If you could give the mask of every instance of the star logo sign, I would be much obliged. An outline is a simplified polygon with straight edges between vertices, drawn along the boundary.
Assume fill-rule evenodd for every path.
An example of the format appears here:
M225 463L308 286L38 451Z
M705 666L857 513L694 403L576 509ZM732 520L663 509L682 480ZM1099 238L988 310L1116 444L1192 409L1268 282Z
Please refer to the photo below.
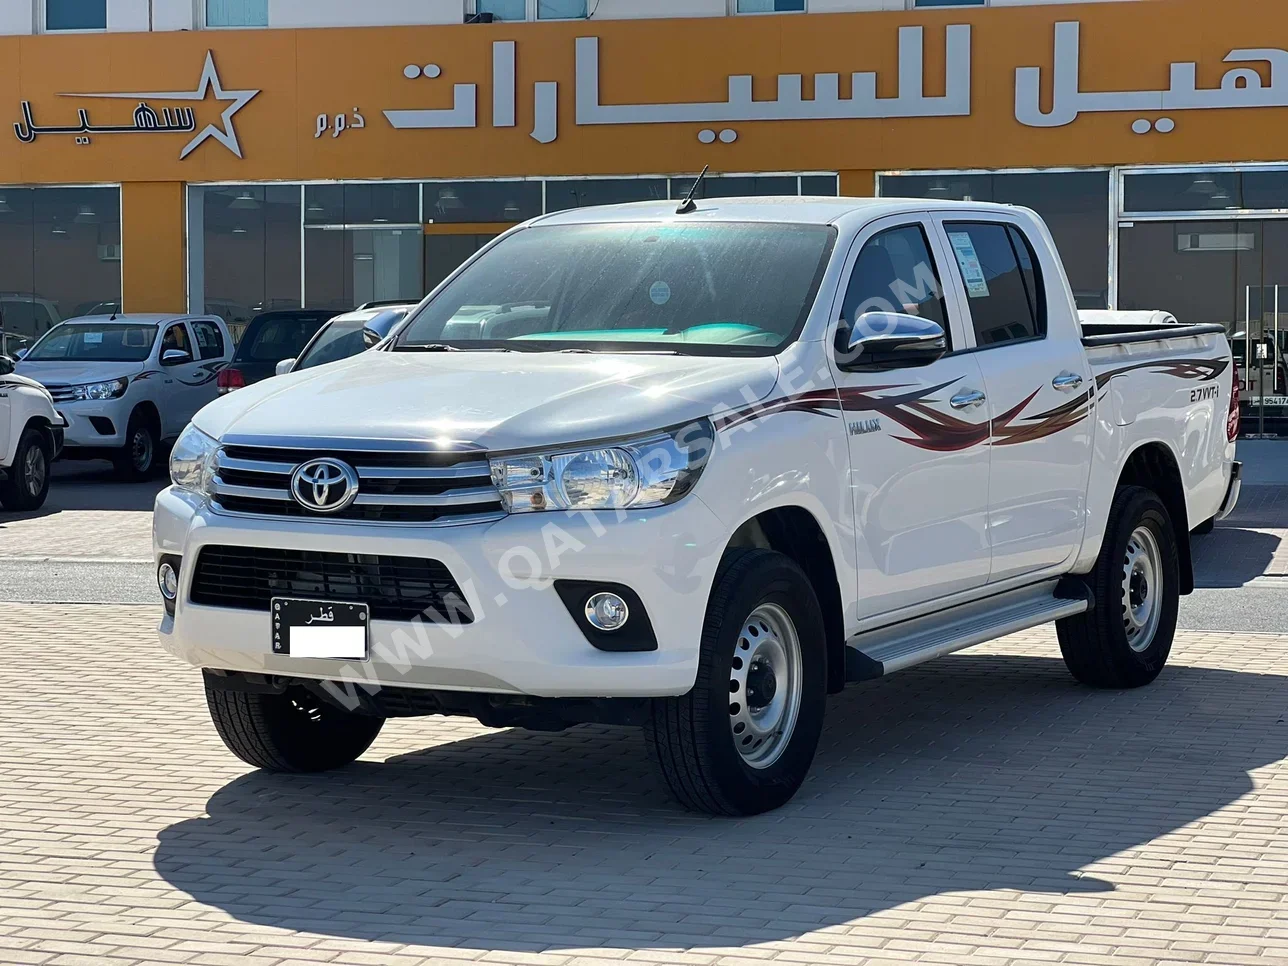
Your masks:
M212 91L215 101L227 102L228 106L222 111L219 124L207 124L183 149L179 156L182 161L208 139L214 139L240 159L243 155L233 122L234 116L262 91L258 90L233 90L224 88L218 75L212 52L208 50L199 82L195 90L185 91L166 91L66 94L61 96L104 99L179 101L202 102Z

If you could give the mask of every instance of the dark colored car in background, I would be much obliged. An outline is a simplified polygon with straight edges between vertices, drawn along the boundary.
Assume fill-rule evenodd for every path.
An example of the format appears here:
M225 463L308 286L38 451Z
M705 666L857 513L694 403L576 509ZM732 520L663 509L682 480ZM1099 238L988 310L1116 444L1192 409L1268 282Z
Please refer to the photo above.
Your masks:
M218 391L221 395L252 384L274 375L279 362L285 359L296 357L318 330L338 313L328 310L279 310L262 313L251 321L241 339L231 362L217 377Z
M364 308L333 317L317 332L286 371L293 372L345 359L370 349L393 333L406 318L415 303L396 303L387 307Z

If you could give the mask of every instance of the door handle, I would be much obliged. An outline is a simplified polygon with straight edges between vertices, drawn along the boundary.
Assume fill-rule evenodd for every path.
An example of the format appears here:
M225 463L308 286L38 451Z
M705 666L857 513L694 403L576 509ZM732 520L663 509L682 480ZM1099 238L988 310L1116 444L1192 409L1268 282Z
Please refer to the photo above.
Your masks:
M953 408L961 410L973 409L983 404L986 398L985 394L979 390L966 390L950 398L950 404Z
M1052 383L1053 388L1060 391L1067 392L1073 391L1079 388L1083 382L1083 376L1065 371L1053 378Z

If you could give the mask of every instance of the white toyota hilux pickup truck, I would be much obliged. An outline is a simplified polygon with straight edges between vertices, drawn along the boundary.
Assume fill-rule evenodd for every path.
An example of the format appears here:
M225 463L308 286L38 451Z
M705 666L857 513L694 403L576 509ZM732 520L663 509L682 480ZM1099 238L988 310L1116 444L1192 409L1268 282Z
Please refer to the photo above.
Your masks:
M66 422L54 408L50 393L36 381L9 372L0 376L0 510L15 512L37 510L45 503L50 483L50 465L62 448Z
M328 770L362 755L390 716L471 715L487 725L555 729L586 722L642 725L670 790L688 807L723 814L756 814L786 802L804 780L819 740L827 694L1014 631L1054 621L1067 667L1083 685L1123 689L1150 683L1166 664L1182 595L1193 588L1189 532L1231 510L1239 492L1231 354L1220 326L1081 320L1047 228L1031 210L997 205L891 200L786 198L653 203L571 211L539 218L502 235L438 286L391 341L356 358L263 382L204 407L178 441L153 522L165 649L203 670L210 714L228 749L252 765L271 770Z

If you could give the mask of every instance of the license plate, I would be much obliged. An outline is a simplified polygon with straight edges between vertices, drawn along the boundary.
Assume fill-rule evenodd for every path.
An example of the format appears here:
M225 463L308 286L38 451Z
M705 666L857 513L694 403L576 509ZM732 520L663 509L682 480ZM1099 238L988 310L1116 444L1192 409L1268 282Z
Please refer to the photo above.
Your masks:
M341 602L273 598L271 604L273 653L293 657L356 660L366 661L368 657L368 607L364 604Z

